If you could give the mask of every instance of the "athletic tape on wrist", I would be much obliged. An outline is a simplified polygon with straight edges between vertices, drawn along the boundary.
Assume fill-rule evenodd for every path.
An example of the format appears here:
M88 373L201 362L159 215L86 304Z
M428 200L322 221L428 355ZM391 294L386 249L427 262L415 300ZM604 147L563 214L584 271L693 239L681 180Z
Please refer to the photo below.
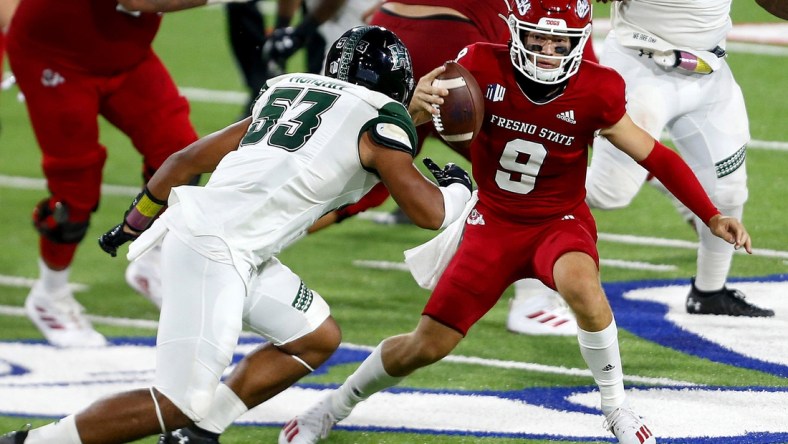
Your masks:
M162 208L166 205L166 201L162 201L153 196L146 187L140 195L136 204L130 210L125 220L126 224L133 229L139 231L143 231L148 228L153 219L161 212Z

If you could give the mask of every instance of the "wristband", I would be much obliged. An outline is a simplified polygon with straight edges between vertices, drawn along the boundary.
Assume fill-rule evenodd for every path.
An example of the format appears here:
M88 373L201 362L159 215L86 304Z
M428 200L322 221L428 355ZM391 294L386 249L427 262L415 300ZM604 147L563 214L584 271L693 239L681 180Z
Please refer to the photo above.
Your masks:
M440 228L441 229L445 228L450 224L456 220L462 213L466 204L471 197L471 193L464 184L454 183L445 187L439 187L439 189L443 195L445 216Z
M136 231L141 232L147 229L155 218L161 211L167 202L158 199L150 193L146 186L134 201L125 218L125 223L132 229Z

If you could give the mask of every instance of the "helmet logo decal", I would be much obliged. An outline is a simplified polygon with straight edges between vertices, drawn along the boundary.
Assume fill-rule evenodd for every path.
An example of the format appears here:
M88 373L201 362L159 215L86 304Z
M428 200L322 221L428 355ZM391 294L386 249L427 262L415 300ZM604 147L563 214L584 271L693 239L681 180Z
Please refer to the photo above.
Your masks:
M577 0L576 10L577 14L578 17L582 19L582 18L586 17L589 13L591 8L589 3L588 0Z
M394 44L387 46L390 51L392 59L392 70L406 69L408 60L405 48L401 45L397 44Z
M531 7L531 3L530 0L516 0L516 5L519 15L523 15L527 14ZM578 0L581 1L583 0Z

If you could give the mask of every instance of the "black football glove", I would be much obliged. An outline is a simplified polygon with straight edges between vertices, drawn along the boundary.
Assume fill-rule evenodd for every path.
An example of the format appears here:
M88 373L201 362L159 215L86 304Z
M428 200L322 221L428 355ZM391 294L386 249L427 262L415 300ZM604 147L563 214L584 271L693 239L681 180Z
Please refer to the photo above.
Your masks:
M267 61L268 69L268 74L273 77L284 73L286 61L295 53L304 46L309 35L306 29L301 26L297 27L288 27L275 29L271 35L264 44L262 50L262 59Z
M146 186L135 198L132 202L129 208L125 213L123 222L117 225L99 237L98 241L99 245L102 249L113 257L116 257L118 248L127 242L134 240L152 224L154 220L165 208L167 201L160 200L151 194ZM127 227L130 232L124 231L124 227Z
M140 234L130 234L122 230L125 222L117 225L99 237L98 241L99 245L102 249L113 257L117 257L117 249L127 242L135 240Z
M465 170L453 163L449 163L442 169L433 161L429 158L424 158L423 161L424 164L435 178L439 186L446 187L452 184L457 183L464 185L472 193L472 182L468 174Z

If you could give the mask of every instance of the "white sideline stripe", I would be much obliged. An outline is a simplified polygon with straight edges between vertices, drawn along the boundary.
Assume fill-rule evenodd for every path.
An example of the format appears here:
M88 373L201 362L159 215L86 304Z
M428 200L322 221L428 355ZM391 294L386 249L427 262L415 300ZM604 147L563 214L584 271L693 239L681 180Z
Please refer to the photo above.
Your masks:
M499 360L457 355L450 355L442 360L447 362L478 365L506 369L517 369L538 372L574 376L593 377L590 371L586 369L570 368L523 362ZM86 317L93 323L121 327L141 328L155 330L158 325L158 321L89 315ZM671 386L699 386L698 384L666 378L643 377L634 375L626 375L625 380L636 383ZM26 317L24 308L0 305L0 315ZM352 344L343 342L342 347L350 349L372 351L374 347Z
M600 259L600 264L607 267L637 270L656 271L666 272L675 271L679 268L673 265L659 264L654 264L646 262L636 261L628 261L616 259L605 259Z
M92 323L120 327L142 328L155 330L158 325L157 321L137 319L121 318L101 316L91 315L85 315ZM0 315L14 316L21 317L26 317L26 313L23 307L0 305Z
M599 239L612 242L637 245L673 247L688 249L698 249L697 242L649 237L604 233L598 233ZM19 189L40 190L46 189L46 183L44 179L20 177L16 176L0 175L0 187L6 187ZM137 195L141 189L135 187L103 184L102 189L102 195L123 196L133 197ZM758 256L788 259L788 252L775 250L754 248L752 256ZM359 213L358 217L367 220L373 219L383 213L374 211L368 211ZM788 151L788 143L776 142L770 143L785 145L779 149ZM618 263L609 263L608 266L618 267ZM739 253L744 253L744 250L739 250ZM648 268L632 268L636 269L650 269ZM659 264L654 267L661 267Z
M601 265L608 267L637 270L658 271L668 272L677 270L677 267L672 265L654 264L636 261L629 261L613 259L601 259ZM373 260L355 260L351 263L356 267L365 268L386 270L409 271L407 265L402 262L397 262Z
M504 369L515 369L572 376L593 377L589 369L569 368L561 366L552 366L540 364L515 361L482 358L470 356L458 355L449 355L440 361L445 362L479 365ZM672 386L693 386L700 387L705 385L691 382L676 380L668 378L659 378L625 375L624 379L633 382L648 384ZM372 352L375 347L347 343L343 342L342 348L366 351Z
M680 240L617 234L603 233L598 233L599 240L603 240L616 243L647 246L669 247L687 249L697 249L699 244L696 242ZM777 258L788 259L788 252L775 250L754 248L752 256L757 256ZM746 254L745 250L741 249L736 253Z
M39 178L33 178L16 176L0 175L0 186L18 189L37 190L46 190L46 183L45 179ZM128 196L132 197L137 195L141 191L141 187L135 187L118 185L102 184L101 191L103 195L120 196Z
M5 275L0 275L0 286L20 288L31 288L36 281L36 279L17 276ZM68 285L72 292L81 292L86 291L90 288L88 285L77 283L69 283Z

